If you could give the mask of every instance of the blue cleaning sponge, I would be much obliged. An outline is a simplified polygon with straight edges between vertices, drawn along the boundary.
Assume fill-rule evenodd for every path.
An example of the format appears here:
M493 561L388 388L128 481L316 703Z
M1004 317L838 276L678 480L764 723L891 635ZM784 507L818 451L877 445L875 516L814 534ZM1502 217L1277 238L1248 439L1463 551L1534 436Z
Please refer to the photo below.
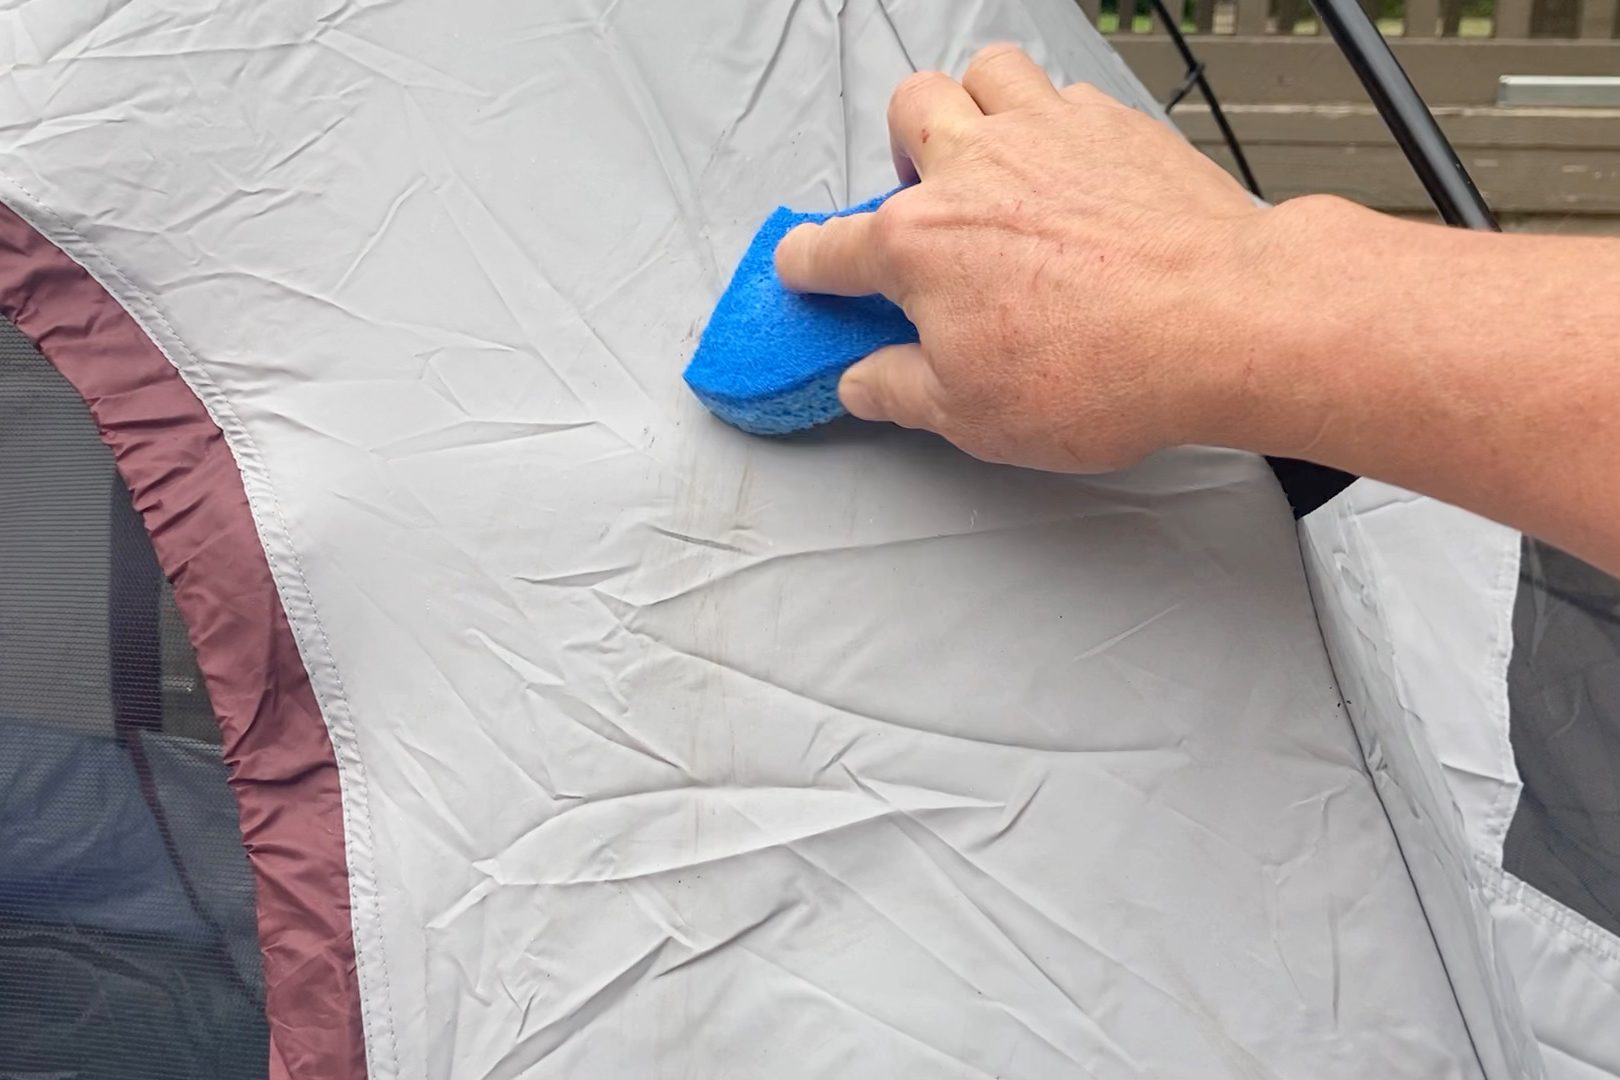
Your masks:
M887 195L838 213L798 213L785 208L776 209L757 233L714 311L684 378L692 390L711 411L729 424L754 434L783 434L812 427L844 414L836 393L839 378L848 366L883 346L918 342L918 331L897 306L881 296L850 298L796 294L783 287L774 270L774 252L779 241L794 225L875 210Z

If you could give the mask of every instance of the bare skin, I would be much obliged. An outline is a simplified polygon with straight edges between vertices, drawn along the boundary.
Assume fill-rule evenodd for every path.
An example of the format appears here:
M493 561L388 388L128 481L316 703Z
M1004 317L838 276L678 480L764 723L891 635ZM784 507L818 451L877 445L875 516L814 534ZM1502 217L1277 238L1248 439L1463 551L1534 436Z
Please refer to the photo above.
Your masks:
M1334 198L1313 195L1262 210L1225 173L1164 126L1085 85L1058 90L1035 63L1013 47L981 51L960 81L924 72L900 84L890 108L890 127L901 178L921 178L874 213L798 227L779 246L776 265L785 284L805 292L888 295L917 323L921 344L884 349L849 369L839 388L843 403L856 416L934 431L981 459L1056 471L1095 472L1119 468L1164 447L1195 442L1313 460L1429 494L1530 532L1620 574L1620 241L1483 234L1403 222Z

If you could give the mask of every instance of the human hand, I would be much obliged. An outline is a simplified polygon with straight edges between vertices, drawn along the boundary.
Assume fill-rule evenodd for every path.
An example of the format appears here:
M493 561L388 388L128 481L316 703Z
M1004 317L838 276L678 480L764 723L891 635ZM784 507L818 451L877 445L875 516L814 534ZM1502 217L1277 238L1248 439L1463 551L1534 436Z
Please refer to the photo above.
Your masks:
M894 195L878 211L795 228L777 247L778 276L794 290L845 295L884 294L902 307L919 329L920 344L886 348L850 368L839 386L843 404L857 417L935 431L979 458L1058 471L1095 472L1123 466L1163 446L1212 439L1236 412L1249 358L1228 325L1246 299L1233 292L1266 248L1256 224L1265 213L1233 179L1166 126L1082 84L1059 90L1026 54L1007 45L981 50L959 83L940 73L917 73L898 86L888 115L900 178L921 182Z

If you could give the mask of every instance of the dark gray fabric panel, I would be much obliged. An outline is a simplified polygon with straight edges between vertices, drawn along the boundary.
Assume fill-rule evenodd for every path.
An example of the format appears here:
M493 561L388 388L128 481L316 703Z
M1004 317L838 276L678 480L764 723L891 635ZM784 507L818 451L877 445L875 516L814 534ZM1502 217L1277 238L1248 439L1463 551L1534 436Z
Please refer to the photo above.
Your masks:
M1512 744L1524 788L1504 849L1504 869L1614 933L1620 933L1620 582L1566 554L1539 542L1526 540L1514 624L1515 647L1509 674Z

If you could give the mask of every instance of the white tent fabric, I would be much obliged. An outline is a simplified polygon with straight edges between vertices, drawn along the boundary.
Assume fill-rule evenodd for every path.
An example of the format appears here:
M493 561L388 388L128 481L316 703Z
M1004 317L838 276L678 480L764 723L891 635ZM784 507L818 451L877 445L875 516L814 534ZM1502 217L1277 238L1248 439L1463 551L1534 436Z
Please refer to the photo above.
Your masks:
M1518 585L1520 534L1452 507L1363 480L1304 523L1302 538L1326 627L1354 627L1333 658L1352 711L1384 741L1408 742L1411 761L1443 778L1431 807L1438 825L1454 814L1458 828L1457 859L1470 857L1475 895L1487 905L1494 924L1488 930L1516 982L1550 1076L1578 1080L1620 1076L1620 940L1503 870L1503 844L1520 790L1508 735L1507 664L1513 645L1512 612ZM1346 683L1355 674L1394 697L1378 707L1358 709ZM1455 880L1465 879L1458 867L1446 868ZM1403 789L1419 790L1423 781L1412 779Z
M1544 959L1558 948L1494 880L1494 928L1471 852L1489 856L1514 779L1501 750L1496 668L1471 667L1454 688L1421 675L1430 599L1349 574L1375 565L1347 536L1403 519L1350 508L1306 534L1321 627L1288 511L1263 462L1235 453L1186 449L1111 478L1060 478L979 465L925 436L848 424L801 440L757 440L720 427L682 389L678 375L736 256L773 205L842 206L891 184L882 109L891 85L915 66L958 70L982 43L1018 40L1064 81L1087 80L1146 110L1153 101L1067 0L492 1L39 0L0 12L0 199L90 270L174 362L228 438L342 770L345 831L368 1068L372 1080L655 1077L1519 1077L1540 1075L1540 1056L1513 980L1579 993L1583 977ZM1470 637L1435 664L1499 662L1502 597L1468 590L1505 565L1504 534L1480 534L1441 597L1471 596ZM1554 1076L1583 1074L1584 1012L1535 1009Z

